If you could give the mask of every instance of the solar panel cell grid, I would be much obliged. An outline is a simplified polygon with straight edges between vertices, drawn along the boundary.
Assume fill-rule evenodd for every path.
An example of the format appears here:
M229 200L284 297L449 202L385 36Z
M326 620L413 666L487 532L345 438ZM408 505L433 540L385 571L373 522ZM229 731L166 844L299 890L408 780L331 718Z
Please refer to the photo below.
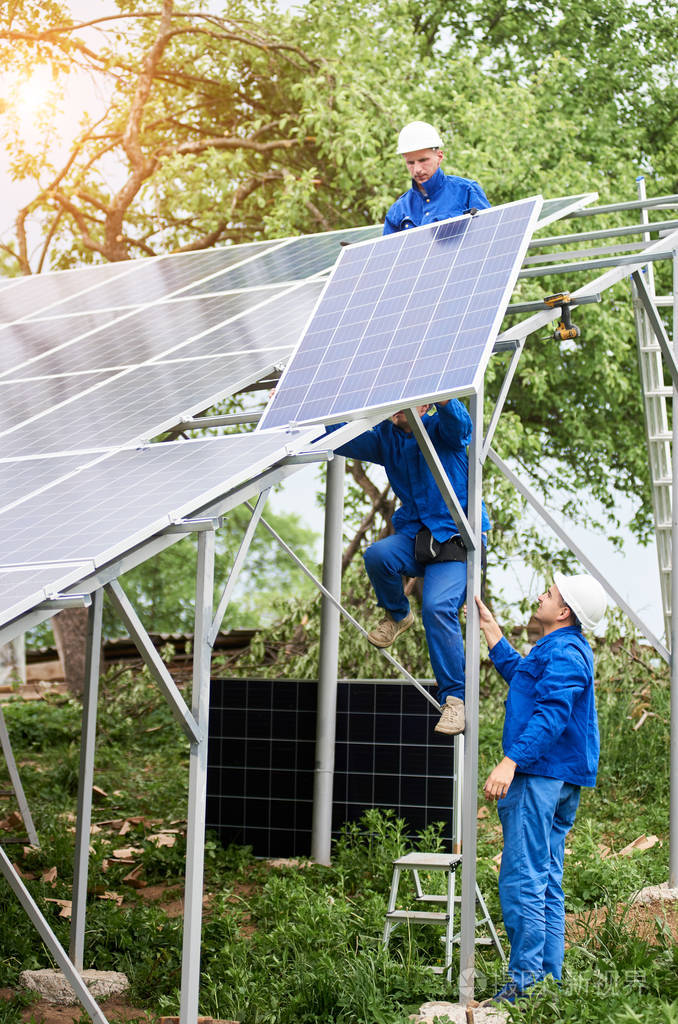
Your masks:
M154 361L124 370L115 370L102 374L55 377L21 383L0 380L0 399L5 396L0 413L0 433L4 434L2 454L8 456L72 451L95 447L107 447L153 436L176 422L180 415L201 411L220 398L258 379L288 356L309 315L322 284L307 282L282 296L267 296L266 304L211 327L203 336L171 345L172 333L154 338L150 318L146 335L135 339L134 321L129 320L130 355L156 354ZM77 367L80 342L67 357L73 361L57 362L66 358L65 351L48 356L48 366ZM101 361L125 357L124 345L112 338L110 348L102 346ZM97 361L96 336L86 350ZM180 337L197 327L189 318ZM36 360L30 367L42 366L45 360ZM164 345L161 354L154 345Z
M487 360L542 202L538 197L464 217L392 235L345 250L330 279L312 319L261 422L269 428L295 422L333 422L362 413L435 398L467 393L475 387Z
M68 336L72 326L59 320L52 325L52 348L27 364L7 373L2 379L10 379L14 376L28 377L85 370L136 365L188 347L198 336L243 314L259 303L275 303L278 294L267 289L260 292L213 297L197 300L164 302L129 314L103 326L88 337ZM223 352L233 347L233 340L222 335L208 346L208 353Z
M8 622L39 604L49 596L69 585L85 572L82 565L54 564L36 567L0 568L0 624Z
M57 482L0 515L0 567L59 561L89 561L101 564L180 518L197 510L287 456L289 446L298 450L311 435L293 435L270 432L155 445L142 450L118 451ZM26 473L23 464L17 471L18 477ZM7 462L0 469L8 472Z

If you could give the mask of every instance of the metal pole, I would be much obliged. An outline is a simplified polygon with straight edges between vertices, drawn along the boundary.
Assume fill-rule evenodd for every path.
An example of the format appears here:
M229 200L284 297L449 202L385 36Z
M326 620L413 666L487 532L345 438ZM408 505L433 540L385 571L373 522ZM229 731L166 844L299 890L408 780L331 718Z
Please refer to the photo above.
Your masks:
M646 201L647 198L645 180L644 175L639 175L636 180L638 198L642 201ZM653 297L655 292L654 279L654 272L651 262L647 268L647 277L649 289ZM649 217L647 207L642 207L640 216L642 224L649 224ZM651 242L651 233L648 231L643 234L643 239L648 246Z
M678 455L678 387L674 379L672 397L672 527L671 588L671 633L670 640L671 662L670 787L670 834L669 857L669 887L674 888L678 887L678 656L678 574L675 569L678 558L678 474L676 470L676 459ZM674 251L673 264L673 351L678 355L678 251Z
M107 1019L100 1008L51 929L1 845L0 847L0 870L9 884L38 933L64 975L73 988L79 1001L95 1024L108 1024Z
M461 854L462 850L462 810L464 767L464 734L460 733L454 737L454 753L453 757L454 769L453 805L452 836L452 853Z
M324 596L322 600L318 687L311 857L316 862L329 865L331 860L331 838L333 795L340 613L336 605ZM336 455L328 464L327 471L322 582L327 591L339 602L341 595L341 572L343 525L345 458Z
M201 739L191 741L190 754L184 923L180 1015L180 1024L196 1024L198 1011L200 972L200 960L206 797L208 729L210 684L211 652L209 634L212 620L214 575L215 535L212 530L198 534L198 555L194 641L192 714L201 731Z
M467 556L466 641L466 666L464 760L462 806L462 867L459 996L461 1004L468 1004L474 997L475 963L477 814L478 752L478 724L480 645L479 614L474 597L480 593L482 547L479 543ZM482 475L481 454L483 435L483 391L471 397L471 415L473 423L473 436L469 451L468 511L472 531L480 542L482 531Z
M74 864L69 956L75 968L79 971L83 970L89 851L90 838L98 697L102 635L102 625L104 592L101 588L94 593L88 613L85 672L83 696L81 742Z
M12 786L14 791L30 844L36 847L40 845L37 833L20 777L14 756L9 735L3 713L0 706L0 740Z

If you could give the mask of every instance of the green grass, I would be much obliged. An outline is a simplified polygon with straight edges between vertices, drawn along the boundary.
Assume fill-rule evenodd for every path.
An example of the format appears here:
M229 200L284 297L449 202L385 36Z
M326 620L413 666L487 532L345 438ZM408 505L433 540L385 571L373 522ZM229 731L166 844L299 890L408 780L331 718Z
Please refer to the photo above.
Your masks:
M403 826L395 817L371 812L362 823L347 826L335 847L332 867L274 868L253 858L248 848L224 848L210 836L206 844L206 883L213 900L203 928L200 1014L255 1024L404 1024L424 1001L456 999L456 987L426 969L442 960L439 928L397 928L387 952L380 945L393 859L408 848ZM659 923L652 944L640 936L623 910L636 888L668 878L668 809L669 689L666 669L627 640L598 651L598 700L603 748L598 789L584 792L577 824L568 838L565 877L568 912L585 916L608 906L607 917L593 916L567 954L563 987L544 983L540 997L512 1008L511 1020L678 1024L678 951ZM118 837L119 824L93 833L85 966L124 971L130 977L132 1003L154 1014L177 1014L181 967L181 920L145 900L123 880L130 866L115 863L110 853L121 845L135 847L147 883L181 890L186 841L159 848L147 837L167 826L181 830L186 811L188 747L166 704L145 674L111 673L101 687L95 782L106 794L94 807L95 822L135 818L125 838ZM66 948L69 926L50 899L70 899L81 708L76 702L62 697L5 706L6 719L42 847L25 853L18 847L8 847L36 901ZM50 966L50 959L5 882L0 887L0 986L17 987L20 970ZM486 664L482 679L480 782L499 757L504 685ZM478 878L495 920L500 921L494 858L502 846L495 809L479 821ZM501 981L501 962L485 949L477 953L478 997L489 995ZM646 852L623 857L613 855L643 832L659 835L661 842ZM18 1021L28 999L22 995L0 1005L0 1023ZM439 842L437 829L430 829L418 842L421 849L434 850ZM100 897L106 890L124 896L124 906ZM43 882L40 875L56 866L56 880ZM644 710L650 712L640 729L632 728Z

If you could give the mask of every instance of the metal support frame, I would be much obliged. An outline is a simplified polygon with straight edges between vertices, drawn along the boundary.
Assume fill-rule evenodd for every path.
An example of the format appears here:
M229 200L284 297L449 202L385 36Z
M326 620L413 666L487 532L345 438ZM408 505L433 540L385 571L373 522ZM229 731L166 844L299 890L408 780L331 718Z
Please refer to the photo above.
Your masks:
M39 840L27 801L14 756L2 708L0 706L0 740L12 786L26 830L29 841L33 846L39 847Z
M248 524L221 597L208 634L208 643L212 648L217 637L234 588L246 559L255 532L270 492L270 487L261 492Z
M457 496L451 485L444 468L416 409L410 408L405 411L408 423L438 487L438 488L468 550L475 549L478 545L477 538L480 534L475 532L462 508Z
M170 706L171 711L190 741L199 742L202 738L202 731L199 724L187 707L181 694L124 591L116 579L106 585L106 591L112 602L114 607L134 642L144 662L164 694ZM213 532L206 533L200 532L199 537L207 535L213 537Z
M669 850L669 887L678 889L678 655L678 614L673 614L671 620L670 634L671 654L670 744L670 827ZM678 472L672 471L672 524L671 537L672 559L671 590L671 609L678 609L678 574L674 569L678 561ZM674 352L678 357L678 251L675 251L673 261L673 342ZM678 388L674 380L672 391L672 467L676 466L678 455Z
M337 695L340 613L335 603L323 595L322 602L316 724L315 761L311 850L311 858L320 864L330 864ZM338 603L341 595L341 580L343 525L345 458L337 456L328 463L326 491L323 560L323 585Z
M368 632L347 610L340 602L306 566L300 558L267 521L262 517L261 524L274 538L277 542L324 596L330 604L334 605L338 610L364 637L368 637ZM440 712L440 705L430 693L385 649L379 649L381 655L401 673L411 684L415 686L436 710ZM247 503L249 508L252 508L251 504Z
M215 553L215 536L213 532L201 532L198 537L198 559L196 593L194 642L192 715L200 731L200 739L191 741L190 754L186 865L180 1013L180 1024L195 1024L198 1017L204 857L204 841L206 804L208 724L209 714L211 648L209 636L212 621Z
M69 956L74 966L80 972L83 968L90 834L91 825L99 677L102 636L103 604L103 589L94 594L88 615L86 654L86 674L83 694L81 742L76 827Z
M1 846L0 847L0 870L9 884L30 920L38 932L43 942L73 988L78 999L95 1024L108 1024L107 1019L94 999L53 932Z
M477 820L478 753L480 642L479 614L474 595L480 595L481 575L481 546L468 551L467 560L466 644L466 685L465 698L466 716L461 828L462 844L461 920L460 943L459 998L461 1003L467 1004L474 998L475 962ZM482 469L481 454L483 419L483 393L479 393L471 397L470 406L473 434L469 450L468 506L471 529L476 537L481 536L482 510Z

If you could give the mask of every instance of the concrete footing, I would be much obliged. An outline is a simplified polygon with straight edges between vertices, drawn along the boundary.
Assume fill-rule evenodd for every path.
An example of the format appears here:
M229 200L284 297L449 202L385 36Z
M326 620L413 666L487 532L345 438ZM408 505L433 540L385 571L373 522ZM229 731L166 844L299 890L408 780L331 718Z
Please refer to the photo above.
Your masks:
M678 888L670 888L668 882L652 885L645 887L634 894L631 902L638 903L649 903L658 900L669 902L674 901L678 901Z
M412 1024L433 1024L435 1018L447 1018L454 1024L506 1024L508 1018L507 1014L497 1007L467 1006L458 1003L438 1002L427 1002L420 1007L419 1013L411 1016Z
M37 992L46 1001L61 1005L76 1005L79 1001L71 985L61 971L48 969L28 970L22 972L19 977L20 984L31 991ZM129 990L129 982L125 973L93 970L86 970L80 975L95 1000L102 1001L115 995L119 995Z

